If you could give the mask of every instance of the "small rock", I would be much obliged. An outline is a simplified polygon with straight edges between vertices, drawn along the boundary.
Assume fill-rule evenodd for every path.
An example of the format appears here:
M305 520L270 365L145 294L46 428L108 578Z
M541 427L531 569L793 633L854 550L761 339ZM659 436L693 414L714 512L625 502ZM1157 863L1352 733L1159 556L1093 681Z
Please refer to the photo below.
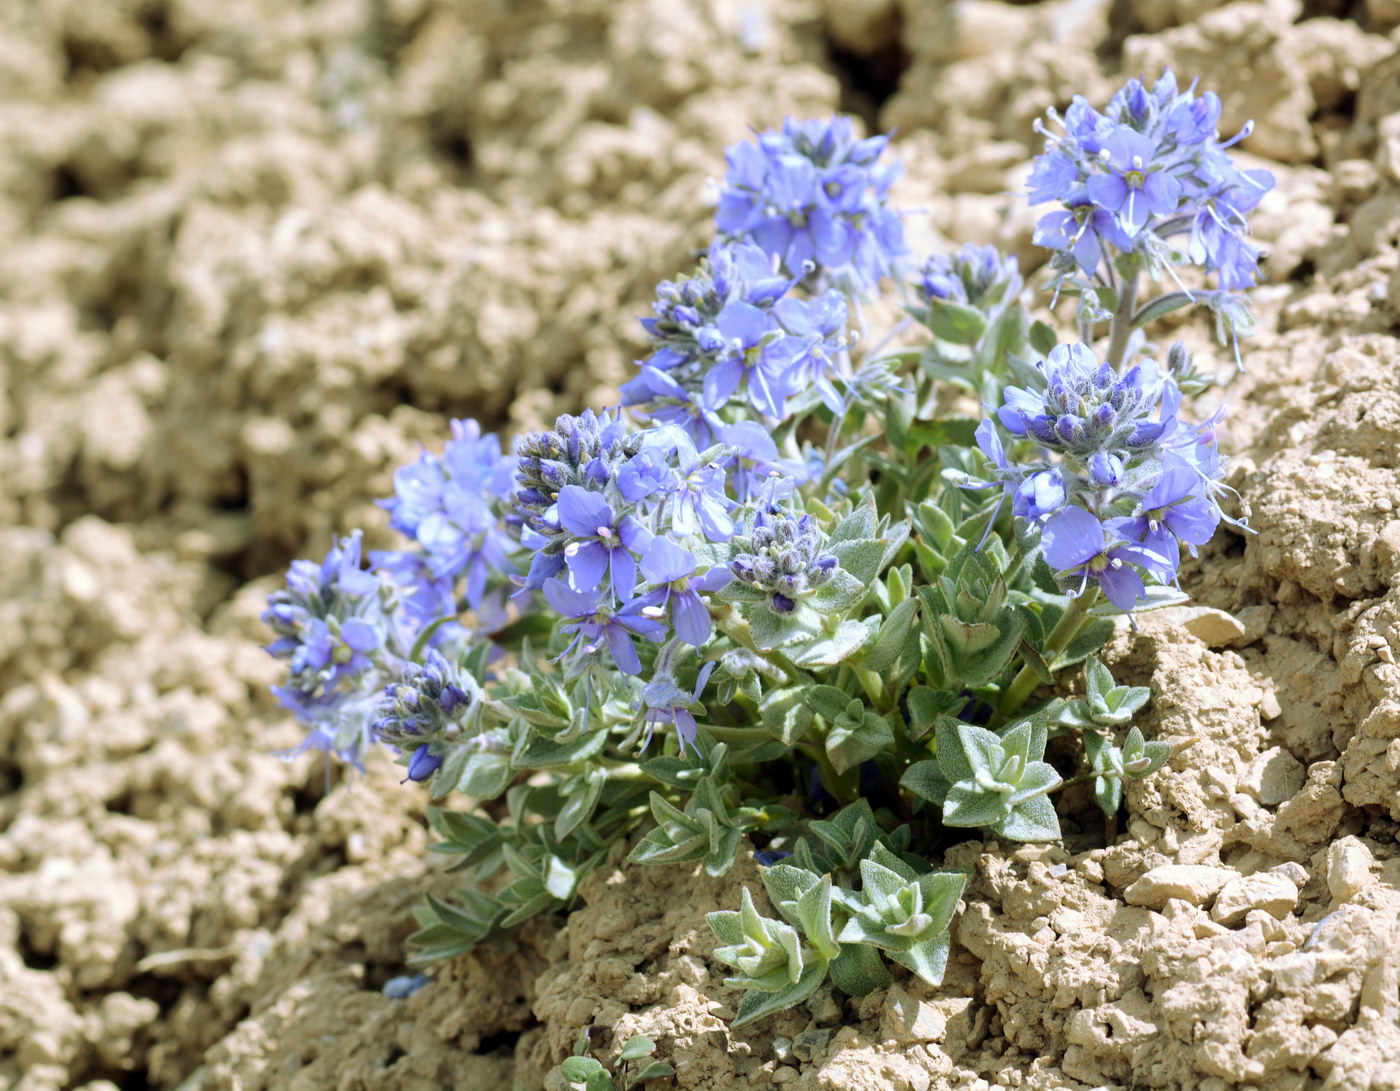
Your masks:
M1170 899L1179 899L1198 906L1203 906L1228 883L1238 877L1233 870L1203 865L1168 864L1153 868L1144 874L1125 890L1124 898L1130 904L1158 910L1162 909Z
M814 1029L800 1034L792 1044L791 1053L800 1061L809 1063L825 1052L831 1037L831 1031L827 1029Z
M785 1084L798 1077L797 1069L788 1067L781 1067L772 1075L772 1082L775 1084Z
M1273 747L1256 756L1246 767L1241 777L1239 784L1241 790L1265 806L1277 806L1293 798L1302 788L1306 780L1306 770L1300 762L1281 747Z
M890 1037L901 1043L941 1041L947 1024L945 1017L933 1004L918 1000L899 987L894 985L888 992L885 1005L883 1031Z
M1309 878L1309 873L1300 863L1289 861L1268 869L1272 873L1281 875L1293 882L1300 890L1307 882Z
M1261 910L1280 920L1290 914L1296 905L1299 894L1297 886L1285 876L1269 872L1235 878L1220 891L1211 915L1218 923L1229 926L1240 921L1252 910Z
M786 1037L776 1037L773 1042L773 1048L774 1056L780 1063L788 1063L795 1060L792 1049L793 1044L792 1040Z
M843 1013L840 1006L836 1001L830 989L825 989L806 1002L806 1008L818 1026L833 1026L841 1022L843 1018Z
M1328 848L1327 863L1327 885L1332 897L1339 902L1349 901L1373 882L1374 859L1368 848L1354 836L1345 836L1334 843Z
M1183 620L1183 628L1212 648L1227 646L1245 637L1247 629L1240 621L1230 614L1218 609L1206 607L1197 607L1183 612L1188 614Z

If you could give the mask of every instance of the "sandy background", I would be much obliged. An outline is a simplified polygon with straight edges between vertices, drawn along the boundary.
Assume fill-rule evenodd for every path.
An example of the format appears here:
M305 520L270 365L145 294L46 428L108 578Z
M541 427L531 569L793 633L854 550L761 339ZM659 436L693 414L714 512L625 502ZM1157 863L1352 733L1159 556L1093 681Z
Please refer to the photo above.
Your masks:
M1400 1L1061 0L1027 7L966 0L8 0L0 5L0 976L0 1089L145 1089L538 1089L587 1025L601 1056L637 1031L653 1034L681 1089L922 1090L947 1087L1400 1088L1400 350ZM372 499L389 491L391 470L465 414L512 429L603 400L629 370L654 282L684 269L707 233L707 182L748 127L843 109L899 130L915 239L999 242L1032 263L1031 212L1011 196L1035 147L1030 120L1078 91L1103 100L1121 80L1168 64L1223 94L1227 127L1257 119L1247 150L1280 176L1256 220L1270 282L1254 293L1261 321L1222 436L1258 534L1221 533L1187 583L1197 602L1114 642L1115 672L1156 691L1143 729L1181 745L1168 770L1130 790L1116 842L1091 827L1048 849L968 842L949 859L976 868L944 988L907 981L857 1002L825 995L738 1034L703 912L734 905L752 864L718 882L675 868L602 870L572 918L529 925L518 946L443 965L411 1000L386 998L421 891L453 886L425 862L421 793L382 761L363 784L328 792L320 763L270 758L300 734L265 693L277 674L257 614L291 557L324 554L331 532L385 524Z

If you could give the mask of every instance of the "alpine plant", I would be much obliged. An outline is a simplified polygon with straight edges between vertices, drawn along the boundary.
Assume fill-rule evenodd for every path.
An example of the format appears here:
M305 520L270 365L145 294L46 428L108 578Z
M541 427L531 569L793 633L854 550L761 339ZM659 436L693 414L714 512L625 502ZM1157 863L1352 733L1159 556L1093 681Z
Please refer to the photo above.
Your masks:
M747 889L740 908L710 914L743 1023L800 1003L826 981L855 996L888 983L892 965L938 985L967 876L937 865L940 848L961 828L1026 842L1058 839L1064 784L1092 780L1096 804L1112 817L1128 781L1151 776L1172 755L1132 722L1151 692L1119 683L1095 656L1120 618L1184 599L1183 558L1199 555L1225 521L1244 531L1210 419L1194 424L1184 398L1211 386L1179 344L1160 354L1145 332L1162 314L1194 303L1209 306L1229 343L1250 327L1242 292L1257 278L1260 254L1248 241L1248 217L1274 183L1267 171L1236 168L1219 136L1220 100L1163 74L1153 85L1131 80L1101 112L1080 97L1039 127L1046 144L1030 175L1030 200L1056 205L1039 220L1035 239L1050 250L1044 297L1076 297L1079 338L1063 343L1031 311L1032 295L1014 258L975 244L947 254L909 255L890 189L899 173L886 136L859 138L852 120L792 121L727 150L713 240L695 267L661 283L641 330L648 346L616 405L572 414L506 443L471 420L453 421L445 445L397 471L385 508L398 546L366 553L357 530L319 561L297 560L264 615L288 675L273 693L306 729L303 744L365 771L385 752L438 803L459 793L467 809L430 808L440 851L469 876L455 903L429 897L411 942L421 963L458 955L540 913L567 909L616 841L631 839L631 861L725 872L741 852L754 854L774 917L763 916ZM862 301L894 289L911 317L886 340L858 337ZM939 411L950 383L989 407L982 420ZM1041 686L1078 675L1077 697L1045 700Z

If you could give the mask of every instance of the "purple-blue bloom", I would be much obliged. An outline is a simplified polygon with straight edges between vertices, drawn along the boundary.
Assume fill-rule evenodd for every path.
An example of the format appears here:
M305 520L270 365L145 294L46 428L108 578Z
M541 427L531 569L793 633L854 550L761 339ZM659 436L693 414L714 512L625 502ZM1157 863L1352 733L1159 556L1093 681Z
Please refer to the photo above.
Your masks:
M1090 176L1087 183L1090 196L1100 207L1120 214L1123 227L1130 236L1142 230L1151 215L1165 216L1175 212L1182 185L1153 162L1156 151L1155 143L1143 135L1130 129L1120 128L1105 140L1101 157L1106 172Z
M775 481L782 485L781 494L786 497L793 487L809 479L807 468L800 460L782 458L768 430L755 421L741 421L723 427L719 438L733 452L728 465L728 480L739 503L745 504L758 495L760 486Z
M695 744L698 725L692 710L698 703L716 663L712 661L704 664L699 670L694 688L689 692L683 690L669 674L655 679L643 687L641 698L646 707L645 720L650 726L647 741L657 726L675 725L682 753Z
M1031 204L1060 201L1065 209L1042 216L1036 230L1035 241L1074 259L1075 265L1057 264L1059 283L1077 266L1083 288L1098 276L1113 279L1104 269L1115 253L1144 253L1154 269L1184 250L1190 262L1218 274L1221 289L1228 291L1249 286L1257 276L1258 252L1243 240L1248 232L1247 215L1275 183L1267 170L1239 171L1225 151L1235 140L1220 142L1216 130L1222 106L1213 92L1196 97L1194 84L1182 92L1170 70L1149 89L1135 79L1114 95L1105 113L1099 113L1078 95L1062 119L1052 110L1048 118L1061 132L1039 122L1036 129L1046 137L1045 150L1034 164L1027 186ZM1190 246L1167 241L1190 230Z
M699 593L718 591L730 582L731 575L724 568L711 568L699 576L695 575L698 565L693 555L664 536L658 536L651 541L641 556L641 569L646 582L654 588L637 599L644 615L656 619L668 616L678 639L698 647L706 643L714 632L709 610Z
M544 595L551 607L565 619L560 631L573 636L563 655L567 655L581 645L583 654L592 654L600 650L600 642L606 644L619 670L632 675L640 673L641 664L633 639L636 635L657 643L665 634L665 625L641 613L641 608L635 601L617 609L603 601L597 591L577 591L558 579L550 579L543 586Z
M1063 578L1079 577L1079 588L1073 594L1081 594L1089 578L1094 579L1110 601L1128 614L1145 596L1145 583L1131 564L1140 564L1159 577L1170 562L1147 548L1124 541L1116 541L1097 518L1082 508L1067 507L1049 519L1042 529L1041 545L1047 564Z
M791 347L784 343L784 332L772 315L749 303L735 302L728 305L717 318L716 325L724 341L716 362L705 374L703 382L705 405L712 410L720 409L741 386L746 387L748 401L756 411L776 419L784 417L784 403L790 392L783 379L792 360Z
M592 492L575 485L568 485L561 490L558 502L559 525L572 537L563 550L573 588L582 591L592 591L600 587L606 575L612 597L630 597L636 585L636 567L634 553L640 552L651 538L650 532L630 515L615 516L612 509L599 493Z

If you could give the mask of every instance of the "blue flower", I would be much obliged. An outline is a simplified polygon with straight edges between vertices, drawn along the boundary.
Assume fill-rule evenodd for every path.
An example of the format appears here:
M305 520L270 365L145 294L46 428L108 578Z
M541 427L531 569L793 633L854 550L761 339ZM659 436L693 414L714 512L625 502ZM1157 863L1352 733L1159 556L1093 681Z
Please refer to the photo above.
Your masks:
M752 421L742 421L724 426L719 437L731 452L728 468L728 480L738 501L744 504L757 497L761 484L777 481L783 496L789 495L793 487L809 479L807 468L799 459L782 459L770 433L759 423Z
M651 541L640 557L642 574L652 589L636 600L644 615L656 619L668 616L678 639L698 647L706 643L714 632L709 610L699 592L715 592L730 583L731 575L723 568L711 568L699 576L695 575L698 565L693 555L664 536L658 536Z
M1104 141L1100 159L1105 171L1090 177L1087 183L1090 196L1101 208L1120 213L1124 229L1131 236L1142 230L1151 214L1166 216L1176 211L1182 184L1153 162L1156 154L1155 142L1132 129L1120 128Z
M558 516L561 527L573 537L563 551L575 590L592 591L599 588L605 576L609 579L610 594L629 598L636 586L636 565L633 554L642 550L651 538L650 533L635 519L628 515L615 516L612 509L600 494L569 484L559 492Z
M1070 254L1086 276L1092 275L1102 262L1105 243L1126 252L1132 248L1132 241L1111 211L1096 206L1086 194L1066 198L1066 210L1047 213L1037 223L1032 240L1038 245Z
M1150 361L1133 367L1120 377L1108 363L1101 364L1087 345L1057 345L1037 367L1047 380L1044 392L1009 386L1004 392L1004 404L997 412L998 419L1012 434L1029 436L1049 449L1089 457L1098 452L1145 446L1161 437L1166 424L1146 419L1163 398L1164 380L1155 364Z
M697 445L708 446L713 443L716 432L724 423L716 411L708 406L701 392L701 384L696 381L694 390L688 389L670 373L645 365L640 373L620 387L621 405L637 408L640 417L660 425L674 425L683 428Z
M647 742L656 727L671 725L675 727L682 752L694 745L698 727L693 710L697 705L716 663L711 660L700 668L694 688L688 692L680 687L669 673L660 675L642 688L641 698L646 709L645 720L650 726Z
M784 332L772 315L749 303L735 302L728 305L717 318L716 326L724 341L715 363L705 374L703 382L705 405L712 410L720 409L741 386L745 386L749 402L756 411L776 419L784 417L784 402L790 392L783 379L792 360L791 347L783 343Z
M976 307L994 307L1013 300L1020 294L1023 285L1016 256L1004 256L993 246L968 243L961 247L955 254L932 254L921 268L917 285L927 300L947 300Z
M779 509L755 513L752 526L740 544L741 552L731 561L731 570L736 580L768 594L770 609L779 614L792 614L799 602L831 579L838 566L836 557L826 553L826 537L810 515L796 515Z
M846 349L845 333L848 317L846 299L839 291L831 290L810 301L789 297L781 300L774 306L774 314L799 348L789 353L790 363L781 380L782 387L791 394L811 386L819 392L823 402L834 415L844 412L845 400L833 385L832 378L838 371L837 360Z
M734 534L734 522L728 511L735 505L724 493L725 475L723 464L712 460L703 460L688 436L678 428L652 429L644 436L642 449L656 451L668 460L675 459L674 480L666 501L669 506L671 530L680 538L702 535L711 542L728 541Z
M1047 564L1061 577L1070 580L1079 577L1079 589L1071 593L1081 593L1088 579L1094 579L1110 601L1120 609L1129 613L1145 596L1145 583L1132 565L1142 565L1164 582L1168 582L1170 561L1143 546L1116 540L1123 527L1114 520L1108 525L1115 533L1111 537L1103 523L1082 508L1066 507L1048 520L1042 529L1041 546Z
M362 537L358 531L334 546L320 564L305 560L294 561L287 576L287 589L271 593L263 619L278 637L266 650L289 664L287 683L272 690L279 700L313 730L295 754L309 747L328 750L358 765L372 737L361 714L367 690L375 687L380 658L390 659L395 652L389 646L396 636L394 624L384 613L378 576L361 568Z
M1051 111L1048 118L1063 130L1062 134L1039 122L1037 128L1046 138L1044 154L1036 160L1027 186L1031 202L1060 201L1065 208L1042 217L1035 233L1036 242L1073 257L1085 289L1114 252L1143 254L1154 274L1165 261L1180 260L1184 248L1187 260L1219 275L1222 290L1247 287L1257 275L1258 252L1243 240L1248 231L1247 215L1275 183L1268 171L1238 171L1224 150L1250 130L1223 144L1216 136L1221 101L1211 92L1197 98L1193 86L1182 92L1168 71L1150 88L1133 79L1115 95L1102 115L1078 95L1063 119ZM1190 230L1189 248L1167 240ZM1058 265L1057 285L1075 268Z
M1205 494L1206 483L1195 469L1185 464L1172 464L1139 501L1140 513L1122 523L1123 533L1170 562L1173 572L1179 559L1179 544L1184 542L1192 555L1212 537L1221 519L1220 507Z
M579 647L586 656L600 651L600 642L607 646L619 671L634 675L640 673L641 664L633 639L636 635L655 642L664 637L665 627L659 621L641 614L641 607L635 603L629 603L618 609L602 601L597 591L577 591L557 578L544 582L543 592L551 607L565 619L560 631L573 636L563 655L567 655Z
M889 141L885 135L856 141L850 119L838 116L827 122L786 120L781 130L761 133L756 143L737 144L726 151L728 171L721 186L715 224L727 238L751 240L779 261L792 276L803 276L811 267L863 289L872 287L890 271L893 259L904 253L902 220L886 205L889 188L900 172L898 166L877 163Z

